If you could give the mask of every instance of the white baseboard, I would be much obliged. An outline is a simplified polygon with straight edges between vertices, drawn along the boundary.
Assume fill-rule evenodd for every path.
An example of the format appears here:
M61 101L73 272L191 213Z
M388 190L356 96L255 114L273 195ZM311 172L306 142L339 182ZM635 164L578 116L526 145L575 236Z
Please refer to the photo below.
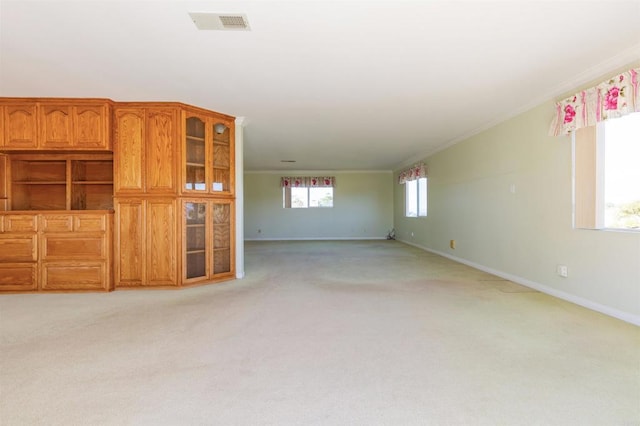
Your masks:
M398 241L447 258L516 283L537 290L541 292L595 311L621 320L636 325L640 326L640 316L626 312L568 293L553 288L524 278L491 268L451 255L451 254L428 248L405 240L398 240Z
M244 242L245 241L320 241L343 240L386 240L386 237L281 237L279 238L245 238Z

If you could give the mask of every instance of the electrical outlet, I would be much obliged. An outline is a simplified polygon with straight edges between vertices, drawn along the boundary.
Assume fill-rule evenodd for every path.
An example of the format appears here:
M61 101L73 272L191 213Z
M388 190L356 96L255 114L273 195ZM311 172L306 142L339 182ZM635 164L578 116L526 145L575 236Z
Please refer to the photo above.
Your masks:
M557 268L557 274L562 277L568 277L568 267L565 265L558 265Z
M450 240L450 247L451 249L455 249L456 245L456 241L454 240Z

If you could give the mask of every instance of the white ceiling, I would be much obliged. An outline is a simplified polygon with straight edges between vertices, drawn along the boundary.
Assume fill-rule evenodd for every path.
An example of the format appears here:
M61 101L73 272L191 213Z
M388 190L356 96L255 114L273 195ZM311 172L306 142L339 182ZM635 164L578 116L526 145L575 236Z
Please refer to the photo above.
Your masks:
M640 58L640 1L631 1L361 1L60 1L0 0L0 96L105 97L118 101L178 101L246 118L245 141L245 168L249 170L390 170L421 155L428 154L571 89L614 68ZM188 12L214 12L246 14L251 31L197 31ZM292 165L281 160L298 160Z

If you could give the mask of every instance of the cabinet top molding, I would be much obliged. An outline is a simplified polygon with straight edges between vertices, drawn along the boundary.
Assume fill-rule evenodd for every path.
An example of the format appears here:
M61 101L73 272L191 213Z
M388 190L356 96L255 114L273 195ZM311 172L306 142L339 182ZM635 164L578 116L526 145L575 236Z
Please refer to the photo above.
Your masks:
M78 105L85 104L106 103L110 105L114 108L125 107L170 107L186 109L196 113L205 113L209 114L213 113L225 121L231 120L235 120L236 117L213 110L180 102L170 101L134 101L120 102L105 98L67 98L37 97L0 97L0 105L25 103L34 104L73 104Z

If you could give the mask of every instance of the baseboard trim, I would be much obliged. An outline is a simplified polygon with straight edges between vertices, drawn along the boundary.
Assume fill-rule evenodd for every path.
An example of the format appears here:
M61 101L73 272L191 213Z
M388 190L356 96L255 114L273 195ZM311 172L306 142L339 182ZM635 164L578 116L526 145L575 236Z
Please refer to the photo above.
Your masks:
M640 316L626 312L568 293L556 289L524 278L501 271L454 256L448 253L435 250L409 241L401 240L397 240L403 243L447 258L508 280L539 291L558 298L581 306L615 318L635 325L640 326Z
M386 240L386 237L290 237L282 237L280 238L245 238L244 242L245 241L315 241L348 240Z

